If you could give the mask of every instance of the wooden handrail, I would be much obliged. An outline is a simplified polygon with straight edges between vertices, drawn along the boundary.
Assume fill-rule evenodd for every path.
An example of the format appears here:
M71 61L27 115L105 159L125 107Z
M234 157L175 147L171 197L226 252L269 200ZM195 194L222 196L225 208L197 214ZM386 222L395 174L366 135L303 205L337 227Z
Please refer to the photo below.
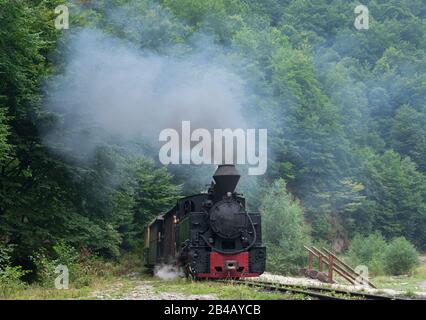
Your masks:
M309 253L309 268L311 271L313 262L312 257L314 256L318 258L318 265L319 271L322 271L322 264L327 265L329 272L329 281L333 280L332 279L332 269L334 271L352 284L358 284L358 278L360 278L369 284L371 287L375 288L377 287L367 279L357 272L333 253L329 250L323 247L322 248L326 253L313 246L310 248L304 245L304 247Z
M359 277L361 278L368 283L371 287L375 288L377 287L366 278L361 275L357 272L351 267L339 258L333 253L327 249L323 247L321 248L327 253L332 256L339 262L348 269Z
M332 270L333 268L336 272L337 273L348 281L353 284L356 284L355 278L351 277L351 275L346 272L342 267L337 264L333 263L332 266ZM324 257L325 258L323 262L329 267L329 256L326 255L318 249L314 247L311 248L315 251L316 251L318 257L320 255Z
M311 253L315 256L318 257L318 255L308 247L306 246L303 247L307 250L307 251Z

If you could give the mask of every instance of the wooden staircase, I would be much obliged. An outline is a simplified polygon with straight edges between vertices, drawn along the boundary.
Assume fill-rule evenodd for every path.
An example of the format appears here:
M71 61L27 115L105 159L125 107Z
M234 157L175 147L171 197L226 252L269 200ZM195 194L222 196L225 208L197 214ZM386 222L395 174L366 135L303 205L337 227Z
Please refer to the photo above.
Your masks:
M366 284L373 288L377 287L372 283L362 274L357 272L333 253L324 247L320 250L314 246L311 247L303 246L309 253L308 269L301 269L301 273L308 277L317 279L324 282L335 283L333 276L333 272L335 272L350 283L354 285ZM318 259L318 271L314 269L314 258ZM324 265L327 267L327 273L323 273Z

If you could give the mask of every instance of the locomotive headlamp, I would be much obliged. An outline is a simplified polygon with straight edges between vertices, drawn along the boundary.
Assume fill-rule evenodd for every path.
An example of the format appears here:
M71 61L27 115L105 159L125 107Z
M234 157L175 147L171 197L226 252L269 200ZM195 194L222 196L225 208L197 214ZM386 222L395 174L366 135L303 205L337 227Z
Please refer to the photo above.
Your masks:
M228 270L236 270L238 266L238 262L235 260L226 260L225 263L225 269Z
M241 240L243 244L243 245L247 245L249 243L249 239L247 237L243 236L242 235Z

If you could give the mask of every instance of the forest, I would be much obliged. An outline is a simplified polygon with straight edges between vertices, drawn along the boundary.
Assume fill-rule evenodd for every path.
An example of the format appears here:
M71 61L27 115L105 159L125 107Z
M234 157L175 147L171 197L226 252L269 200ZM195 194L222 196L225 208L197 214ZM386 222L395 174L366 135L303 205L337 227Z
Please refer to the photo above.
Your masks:
M354 27L356 1L338 0L101 0L97 1L31 0L0 0L0 279L7 279L7 272L28 270L17 275L31 281L41 274L40 261L72 248L110 261L119 260L124 253L142 251L145 227L154 217L172 206L178 197L204 190L214 170L213 166L164 166L159 162L156 141L159 131L174 121L190 120L199 125L268 128L268 168L264 176L242 177L241 192L246 195L250 208L263 214L269 270L290 274L306 262L303 244L319 243L339 252L362 250L366 243L382 244L422 252L426 251L426 3L422 0L364 0L369 12L369 29L359 30ZM55 29L56 7L65 4L69 9L69 29Z

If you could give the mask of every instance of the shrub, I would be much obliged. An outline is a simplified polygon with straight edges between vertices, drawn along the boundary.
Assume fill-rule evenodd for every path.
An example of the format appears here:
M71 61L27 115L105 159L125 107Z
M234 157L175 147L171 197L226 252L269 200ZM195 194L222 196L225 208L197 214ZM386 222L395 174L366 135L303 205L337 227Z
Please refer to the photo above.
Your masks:
M32 258L36 267L37 282L44 287L49 287L53 286L56 276L54 271L57 265L55 261L50 258L43 249L41 249L35 253Z
M25 283L20 278L28 272L23 270L21 266L7 266L0 269L0 297L4 298L8 298L13 294L25 288Z
M384 252L385 269L386 273L393 275L400 275L410 273L414 267L418 262L418 255L416 250L414 246L407 240L403 237L399 237L392 240Z
M25 286L24 282L20 279L28 272L23 270L21 266L12 266L11 261L11 256L13 251L13 247L4 245L0 243L0 298L7 298L18 291L23 289Z
M47 287L53 287L55 279L58 275L55 271L55 268L60 265L64 265L68 268L69 276L69 284L77 288L90 285L93 276L92 263L93 257L86 251L82 254L76 249L63 241L60 241L53 246L53 255L49 255L43 250L38 251L33 257L37 271L37 279L40 285Z
M351 242L348 253L349 260L354 266L362 264L367 265L370 274L377 275L387 274L392 275L399 275L409 273L417 263L417 252L414 246L409 241L402 237L394 239L388 244L380 234L376 233L365 237L358 235Z
M348 257L352 266L365 265L369 268L369 274L380 275L384 273L384 249L388 246L385 240L379 233L375 233L370 235L366 237L359 235L355 236L351 242L348 252Z
M73 247L67 244L63 241L60 241L53 246L53 250L57 258L56 257L56 262L59 264L67 265L72 266L76 264L78 264L80 255L78 251Z
M306 260L306 256L303 245L308 243L309 239L303 216L303 210L297 200L293 199L291 195L286 191L286 185L283 179L279 179L266 191L261 203L262 220L263 230L262 236L267 249L267 270L269 271L294 274L298 272L299 268L305 264Z

